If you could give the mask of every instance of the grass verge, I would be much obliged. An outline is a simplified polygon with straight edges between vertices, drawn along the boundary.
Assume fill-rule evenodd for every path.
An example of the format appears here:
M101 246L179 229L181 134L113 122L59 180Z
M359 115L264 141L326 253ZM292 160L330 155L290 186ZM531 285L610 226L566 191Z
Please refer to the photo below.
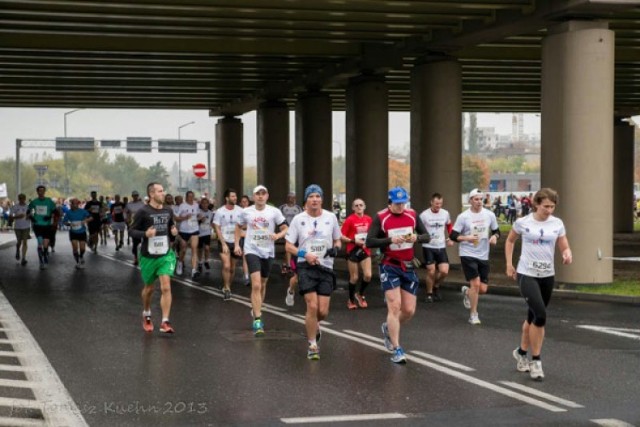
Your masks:
M640 296L640 281L634 280L617 280L610 285L601 285L579 286L574 289L578 291L587 293L613 295L634 296Z

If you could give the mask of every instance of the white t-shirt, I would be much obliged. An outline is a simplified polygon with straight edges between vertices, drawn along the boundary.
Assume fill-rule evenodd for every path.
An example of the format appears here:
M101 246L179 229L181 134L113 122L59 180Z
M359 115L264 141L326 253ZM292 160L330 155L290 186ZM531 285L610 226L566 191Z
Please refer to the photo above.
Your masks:
M476 245L472 242L464 241L459 242L459 256L464 256L471 257L482 260L489 260L489 239L493 230L499 229L494 213L487 209L483 208L480 212L474 213L469 209L463 212L458 216L452 229L464 236L477 235L481 238Z
M333 268L334 258L330 257L324 257L326 250L333 247L333 241L341 238L341 231L335 214L323 209L321 215L317 217L312 217L306 211L295 216L290 225L285 238L286 240L309 253L313 253L319 257L321 265L328 268ZM298 262L304 262L306 259L298 257Z
M200 209L199 204L195 202L191 204L186 203L188 202L184 202L178 207L177 211L176 216L181 217L189 217L179 222L179 232L191 234L199 232L199 223L198 214L200 213Z
M145 206L144 202L140 200L136 201L130 201L126 204L125 209L126 220L128 221L132 221L134 216L135 216L135 213Z
M446 247L446 238L445 229L447 225L451 223L450 215L448 211L444 209L440 209L436 214L430 208L420 213L419 218L429 233L431 239L429 243L423 243L422 246L426 248L437 249L441 249Z
M270 236L277 232L277 227L286 222L285 218L280 210L274 207L267 205L262 210L258 210L255 205L244 209L238 221L238 225L247 225L247 230L244 245L244 253L256 255L262 258L271 258L275 257L275 243Z
M235 237L235 228L237 223L240 219L240 217L243 213L243 209L235 204L232 209L228 209L225 205L216 210L213 222L216 225L220 227L220 231L225 242L230 243L234 243Z
M534 220L533 213L519 219L514 223L513 230L522 237L522 249L517 268L517 272L521 274L533 277L549 277L555 275L554 264L554 255L556 242L559 237L567 235L562 220L553 216L542 222Z
M14 229L20 229L18 230L29 229L31 226L31 221L26 216L19 219L15 219L14 225ZM16 215L22 215L28 213L28 205L26 204L22 205L20 204L16 204L10 208L10 213L15 216Z
M214 216L214 212L210 210L204 210L200 209L200 216L201 220L199 223L199 236L211 236L212 232L212 225Z

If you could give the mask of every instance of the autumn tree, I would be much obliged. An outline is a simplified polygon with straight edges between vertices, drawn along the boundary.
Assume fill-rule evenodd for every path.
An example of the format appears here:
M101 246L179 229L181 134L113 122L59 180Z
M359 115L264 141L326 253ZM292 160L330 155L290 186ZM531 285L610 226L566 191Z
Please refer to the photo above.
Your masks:
M467 155L463 155L462 172L462 190L464 194L475 188L487 189L489 184L490 178L489 169L485 160L477 156Z

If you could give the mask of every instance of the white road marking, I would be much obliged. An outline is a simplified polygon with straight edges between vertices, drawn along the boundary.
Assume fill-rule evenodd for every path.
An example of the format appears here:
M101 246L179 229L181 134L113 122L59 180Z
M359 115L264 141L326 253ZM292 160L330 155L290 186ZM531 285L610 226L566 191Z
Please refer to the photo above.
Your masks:
M44 406L43 403L36 400L27 399L15 398L0 397L0 406L7 407L15 409L37 409L42 410Z
M2 417L1 417L0 418L0 426L23 427L30 427L47 426L46 421L42 420L27 418Z
M20 365L16 365L0 364L0 371L4 371L23 372L36 370L34 368L21 366Z
M634 425L617 419L592 419L591 421L601 426L606 427L635 427Z
M0 339L0 344L8 344L10 345L15 343L15 341L7 339Z
M26 380L0 379L0 387L4 387L25 388L32 388L39 387L40 385L34 382Z
M0 310L3 314L3 318L10 319L12 330L7 334L8 338L15 341L16 354L20 359L21 365L29 367L37 367L38 369L26 372L27 378L32 381L41 385L32 390L41 408L44 404L50 405L48 410L46 405L42 413L50 426L64 426L68 427L87 426L86 422L63 384L38 344L2 292L0 292ZM32 402L25 399L11 399L3 398L10 406L14 406L21 401Z
M538 397L546 399L555 403L575 409L580 408L584 408L584 406L572 401L555 396L551 394L540 391L534 388L529 387L518 383L507 381L500 381L500 383L513 388L530 394Z
M608 334L632 339L636 340L640 340L640 329L619 328L590 325L576 325L577 328L589 330Z
M382 414L368 414L348 415L307 417L287 418L281 418L281 421L286 424L296 424L319 423L347 422L350 421L372 421L377 420L400 419L404 419L408 416L398 413L386 413Z

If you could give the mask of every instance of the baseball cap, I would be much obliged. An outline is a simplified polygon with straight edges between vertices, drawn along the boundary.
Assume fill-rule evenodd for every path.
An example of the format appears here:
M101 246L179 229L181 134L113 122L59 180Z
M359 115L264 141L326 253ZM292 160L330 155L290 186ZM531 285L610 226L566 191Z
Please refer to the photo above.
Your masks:
M470 199L477 196L482 196L483 194L483 192L476 188L474 188L474 189L470 191L469 196L468 195L469 199Z
M263 190L268 193L268 192L267 188L263 185L257 185L253 190L253 194L257 193L258 192Z
M139 192L137 190L133 190L135 191L132 191L131 195L134 196L139 196Z
M402 187L395 187L390 190L389 191L388 195L391 202L392 203L407 203L409 200L409 196L406 190Z

